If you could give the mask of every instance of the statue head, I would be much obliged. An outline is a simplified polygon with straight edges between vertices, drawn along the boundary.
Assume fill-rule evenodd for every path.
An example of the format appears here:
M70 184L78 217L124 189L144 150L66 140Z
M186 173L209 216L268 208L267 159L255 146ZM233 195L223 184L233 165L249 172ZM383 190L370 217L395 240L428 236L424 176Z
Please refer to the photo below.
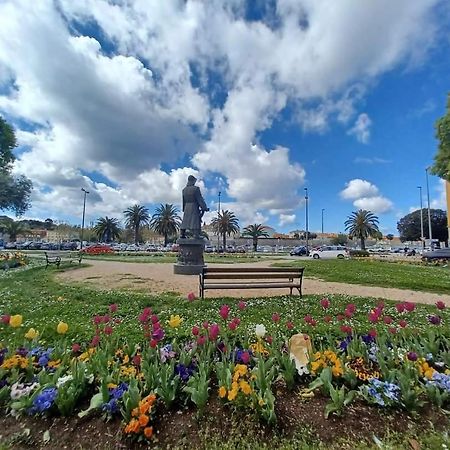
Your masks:
M187 184L190 185L194 185L197 180L195 176L191 175L188 176L188 180Z

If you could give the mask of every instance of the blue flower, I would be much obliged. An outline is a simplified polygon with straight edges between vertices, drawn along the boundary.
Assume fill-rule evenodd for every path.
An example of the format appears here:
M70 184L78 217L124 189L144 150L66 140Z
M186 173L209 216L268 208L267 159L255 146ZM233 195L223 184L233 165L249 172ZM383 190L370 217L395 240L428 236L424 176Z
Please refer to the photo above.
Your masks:
M28 410L29 414L34 414L41 413L46 411L52 407L55 400L58 392L56 388L52 387L50 388L46 388L41 392L37 395L33 401L33 406Z

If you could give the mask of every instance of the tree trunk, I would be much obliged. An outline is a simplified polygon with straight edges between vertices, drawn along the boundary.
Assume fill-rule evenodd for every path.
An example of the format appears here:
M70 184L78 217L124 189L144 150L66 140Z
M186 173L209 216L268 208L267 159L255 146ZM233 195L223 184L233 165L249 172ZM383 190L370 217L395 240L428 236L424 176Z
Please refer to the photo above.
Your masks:
M257 252L257 247L258 239L259 238L255 237L253 239L253 251L256 252Z
M164 233L164 246L167 247L168 238L168 234L166 233Z
M226 248L226 233L223 233L223 251L225 254Z
M134 241L135 245L138 245L138 231L139 231L137 226L136 225L134 232Z
M365 239L362 237L360 238L361 242L361 250L366 250L365 245Z

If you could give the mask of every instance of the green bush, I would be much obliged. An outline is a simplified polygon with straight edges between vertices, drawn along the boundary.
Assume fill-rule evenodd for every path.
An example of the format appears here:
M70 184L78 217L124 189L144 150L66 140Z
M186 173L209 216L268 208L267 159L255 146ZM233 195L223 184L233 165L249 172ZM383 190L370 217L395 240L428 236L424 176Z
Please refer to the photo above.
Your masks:
M370 255L368 251L364 250L350 250L349 253L350 257L369 257Z

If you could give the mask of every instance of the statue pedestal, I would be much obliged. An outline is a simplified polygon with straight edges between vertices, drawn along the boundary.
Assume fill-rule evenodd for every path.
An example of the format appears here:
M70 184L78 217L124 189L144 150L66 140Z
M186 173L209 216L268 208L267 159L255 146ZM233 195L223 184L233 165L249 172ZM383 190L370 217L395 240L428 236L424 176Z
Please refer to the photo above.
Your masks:
M203 239L195 239L181 238L176 241L179 246L177 262L174 266L174 274L189 275L197 275L201 273L203 268L205 265L203 255L204 247L205 243Z

